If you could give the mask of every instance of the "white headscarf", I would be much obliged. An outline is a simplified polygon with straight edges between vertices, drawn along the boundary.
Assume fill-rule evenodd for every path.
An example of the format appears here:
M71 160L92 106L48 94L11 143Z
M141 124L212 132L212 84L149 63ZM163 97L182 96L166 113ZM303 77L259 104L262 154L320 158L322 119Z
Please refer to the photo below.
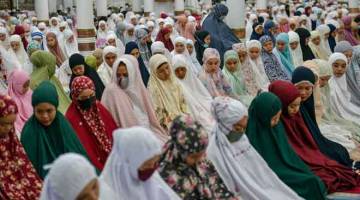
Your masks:
M103 38L101 39L106 39L106 38L108 34L108 30L107 23L105 21L101 20L98 25L99 25L99 27L97 31L97 39ZM100 25L105 25L106 29L105 27L105 30L102 30L100 27Z
M193 50L191 54L190 55L193 65L197 68L195 69L199 69L199 72L202 68L202 67L198 60L197 61L197 56L193 40L189 39L186 40L186 45L191 45L193 48Z
M125 47L123 43L122 43L120 39L118 39L116 35L114 34L116 33L110 32L109 33L107 37L106 38L107 44L108 46L108 41L112 39L114 39L116 43L116 48L118 48L121 55L125 53Z
M174 41L174 47L177 43L181 43L183 44L185 48L184 52L179 55L183 55L186 59L184 60L186 61L189 68L189 70L191 70L193 74L198 75L201 69L202 69L201 65L198 66L193 64L192 59L186 47L186 43L187 39L181 36L178 36ZM175 49L171 52L172 58L174 58L174 56L180 54L178 53L177 53Z
M289 45L289 49L291 53L291 55L293 59L294 67L302 66L303 64L303 56L300 44L300 39L299 35L295 32L294 31L290 31L288 32L289 38L289 44L294 42L298 42L298 45L296 49L294 51Z
M350 101L351 97L351 94L348 89L347 82L346 78L347 80L346 74L345 74L340 77L337 77L333 75L329 81L330 91L330 104L331 106L337 114L346 119L354 122L360 125L360 107L359 107L355 105ZM338 60L342 60L346 62L347 65L347 59L345 55L341 53L334 53L330 56L329 61L329 65L332 66L334 62Z
M256 19L257 21L257 15L252 13L253 14L250 14L248 21L247 19L246 28L246 35L245 37L246 41L249 41L252 33L253 31L253 27L252 27L255 21Z
M151 51L153 55L157 54L161 54L165 56L169 61L170 63L171 59L171 54L167 48L165 48L164 43L160 41L156 41L152 43L151 47Z
M0 46L4 47L5 49L9 49L10 45L8 32L6 28L4 27L0 27L0 34L5 34L6 36L6 37L5 41L0 41Z
M328 25L322 24L323 25L319 25L316 29L320 34L321 42L321 44L326 51L326 52L329 57L332 53L329 45L328 38L325 38L325 34L329 34L330 33L330 29Z
M11 42L15 42L19 43L19 48L16 52L11 48L9 49L9 53L17 57L18 62L23 66L26 62L30 62L28 55L25 50L20 36L18 35L12 35L10 38L10 44Z
M145 182L138 179L138 168L146 161L157 155L161 155L161 147L160 143L154 135L154 133L144 128L136 127L127 129L119 129L114 132L114 143L112 151L108 158L100 179L113 189L116 194L116 199L118 199L157 200L180 200L176 193L163 181L157 171Z
M79 53L77 40L76 39L73 32L69 29L65 29L63 35L64 33L64 44L65 42L64 48L64 52L67 56L68 57L75 53ZM70 43L68 40L71 38L69 37L73 37L73 41Z
M114 54L119 58L121 54L120 55L119 49L113 46L106 46L103 51L103 62L99 67L97 71L99 75L105 86L111 82L112 72L112 66L110 66L106 63L105 56L110 53L112 53Z
M233 143L230 143L226 136L233 130L233 125L248 115L246 107L239 101L226 97L216 97L212 104L212 109L213 115L217 122L211 136L207 151L207 155L214 165L228 189L236 194L241 194L242 199L259 199L263 200L280 199L289 199L296 200L301 198L278 178L276 174L269 168L267 164L252 146L244 133L239 140Z
M73 153L62 154L58 159L57 158L51 166L50 171L46 177L45 180L41 195L40 200L75 200L82 191L86 185L93 180L97 178L96 172L94 167L90 163L87 159L80 155Z

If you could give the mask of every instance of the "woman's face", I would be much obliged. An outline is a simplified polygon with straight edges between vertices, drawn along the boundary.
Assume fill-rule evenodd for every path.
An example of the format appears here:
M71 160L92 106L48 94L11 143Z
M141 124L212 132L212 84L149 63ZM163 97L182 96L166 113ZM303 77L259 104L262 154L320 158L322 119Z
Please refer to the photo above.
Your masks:
M263 34L263 26L258 26L255 28L255 32L260 35Z
M238 60L236 59L228 59L226 62L226 68L229 70L227 71L234 72L237 70L238 63Z
M88 183L77 197L76 200L98 200L99 198L100 192L100 188L99 184L98 179L94 179Z
M56 45L56 39L52 37L47 37L47 42L48 46L53 47L57 46Z
M76 66L72 68L72 73L77 76L81 76L84 75L85 70L84 69L84 65L76 65Z
M205 150L197 153L193 153L188 155L185 160L186 164L190 166L194 166L195 165L202 160L205 154Z
M5 137L7 136L14 127L14 124L16 120L17 115L15 114L10 114L8 115L0 118L0 138Z
M204 38L204 43L208 45L210 45L211 41L211 37L212 36L208 35Z
M291 30L295 30L296 28L296 24L294 23L290 23L289 26Z
M294 50L298 47L299 43L300 42L295 41L295 42L290 43L290 45L289 45L292 50Z
M136 58L139 58L140 54L139 49L136 48L134 49L129 53Z
M168 33L164 35L164 39L166 40L170 40L170 34L172 33Z
M310 37L309 37L305 39L305 45L309 45L308 44L310 40Z
M233 129L231 130L241 133L245 132L245 130L247 126L248 120L248 116L244 116L243 118L238 121L238 122L233 125Z
M100 29L103 31L107 30L106 29L106 25L103 23L100 24Z
M124 63L120 63L118 66L117 73L117 78L120 79L126 77L128 77L128 71L126 65Z
M347 57L349 63L351 60L353 55L353 51L352 50L348 50L342 53Z
M273 44L272 41L268 41L264 43L263 46L264 50L269 53L271 53L273 48Z
M70 36L67 40L68 43L72 43L74 40L74 36L72 36L74 35Z
M133 36L134 34L134 29L129 29L127 32L129 36Z
M206 63L206 72L210 74L213 74L217 72L218 71L219 61L217 58L210 58Z
M259 57L260 53L260 49L256 47L253 47L249 49L249 57L253 60L257 59Z
M27 81L23 84L22 93L23 94L27 93L29 91L30 87L30 80Z
M4 34L0 33L0 41L5 41L6 39L6 34Z
M175 49L176 53L181 54L185 51L185 45L183 43L179 42L175 44Z
M330 74L329 76L324 76L320 77L319 82L319 87L321 88L327 85L330 78L331 78Z
M160 65L156 70L156 74L159 79L163 81L166 81L170 79L171 71L170 72L170 67L168 63L164 63Z
M298 90L300 94L302 101L305 101L312 95L313 91L313 85L307 82L303 82L298 84L297 83L296 87Z
M326 41L329 37L330 33L325 33L324 35L324 39L326 39Z
M293 116L298 113L299 109L300 109L301 101L301 97L297 97L299 98L296 98L293 102L288 105L287 111L290 116Z
M111 68L113 64L117 58L116 54L112 53L109 53L105 55L105 61Z
M13 49L14 52L17 52L20 48L20 42L11 42L10 44L12 49Z
M314 43L316 46L320 45L320 40L321 42L320 37L321 36L317 37L316 37L311 40L313 44Z
M110 39L106 42L108 42L108 45L116 47L116 40L114 39Z
M276 115L271 118L271 123L270 121L271 127L274 127L279 123L282 111L280 110Z
M280 52L283 52L284 51L286 47L286 43L283 41L278 41L276 42L277 48Z
M52 26L56 27L58 25L58 21L54 19L54 20L51 21Z
M331 36L335 38L337 34L337 30L336 30L332 32L331 35Z
M244 63L246 59L247 53L246 51L238 51L238 56L241 63Z
M41 103L37 105L36 105L34 109L34 114L37 120L44 126L50 126L54 120L56 116L56 113L57 111L55 106L49 103Z
M187 44L186 46L188 51L190 55L193 53L193 46L191 44Z
M335 77L339 78L343 76L345 74L346 70L346 62L342 60L339 60L335 61L332 65L333 73Z
M177 77L178 78L181 80L185 78L187 70L186 67L179 67L175 69L175 74Z

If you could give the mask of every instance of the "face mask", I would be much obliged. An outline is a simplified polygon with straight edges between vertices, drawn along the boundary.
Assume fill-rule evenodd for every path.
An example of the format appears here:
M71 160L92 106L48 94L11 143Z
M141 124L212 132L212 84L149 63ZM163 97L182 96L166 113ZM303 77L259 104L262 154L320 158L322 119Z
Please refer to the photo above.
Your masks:
M144 170L138 170L138 177L140 180L145 182L146 181L151 177L156 170L158 166L154 166L156 167Z
M85 100L81 100L81 101L79 100L78 102L81 109L86 110L90 109L92 105L93 105L96 100L96 97L94 96L91 97Z
M119 85L121 89L126 89L128 86L129 82L129 78L127 77L122 77L124 78L120 78L118 82Z
M231 130L227 136L226 134L226 136L230 143L232 143L236 142L242 137L244 132L232 131Z
M204 48L208 48L210 46L208 44L204 44L203 46Z

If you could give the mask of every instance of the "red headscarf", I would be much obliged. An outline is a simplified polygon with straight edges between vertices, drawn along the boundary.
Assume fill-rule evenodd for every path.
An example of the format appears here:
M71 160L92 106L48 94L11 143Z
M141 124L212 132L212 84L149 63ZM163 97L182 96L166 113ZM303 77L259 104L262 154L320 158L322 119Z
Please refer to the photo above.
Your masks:
M25 30L23 26L21 25L17 25L16 24L15 29L13 34L20 35L21 37L24 48L27 49L28 43L24 34L25 34Z
M49 50L56 58L56 63L59 68L63 63L65 61L65 57L63 52L60 47L59 42L58 42L56 34L52 32L49 32L46 34L46 38L50 38L50 37L55 39L56 43L54 47L50 47L47 43L47 46Z
M102 170L112 147L113 138L112 137L112 133L117 127L115 122L110 114L103 105L99 102L94 103L90 109L86 110L81 109L78 103L78 98L81 92L86 89L90 89L95 91L95 86L91 79L85 76L79 76L74 79L71 85L71 95L73 100L69 108L66 113L66 117L72 125L85 149L89 157L92 162L98 169Z
M24 150L15 133L15 129L13 128L7 136L0 138L0 199L38 199L40 195L42 186L42 182L28 158ZM10 114L17 114L18 112L16 104L9 96L0 95L0 117L4 117Z
M174 48L174 46L170 38L167 40L165 39L165 35L171 32L171 30L167 28L164 28L160 30L156 38L156 41L160 41L163 42L165 47L171 52Z
M296 87L290 82L279 80L270 84L269 91L273 93L279 97L283 105L282 121L286 130L289 142L299 156L311 169L317 176L319 176L326 185L328 189L329 193L342 191L351 189L359 185L360 181L360 177L349 168L339 164L335 161L328 158L320 152L320 151L305 123L300 112L291 116L287 113L287 108L296 98L300 97L300 94Z

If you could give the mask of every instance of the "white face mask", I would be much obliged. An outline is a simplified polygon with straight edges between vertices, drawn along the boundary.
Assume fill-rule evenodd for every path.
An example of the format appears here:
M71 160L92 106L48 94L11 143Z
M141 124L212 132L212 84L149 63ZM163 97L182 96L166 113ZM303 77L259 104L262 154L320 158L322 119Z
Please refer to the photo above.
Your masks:
M122 89L126 89L128 87L129 83L129 78L127 77L122 77L124 78L120 78L118 82L120 88Z

